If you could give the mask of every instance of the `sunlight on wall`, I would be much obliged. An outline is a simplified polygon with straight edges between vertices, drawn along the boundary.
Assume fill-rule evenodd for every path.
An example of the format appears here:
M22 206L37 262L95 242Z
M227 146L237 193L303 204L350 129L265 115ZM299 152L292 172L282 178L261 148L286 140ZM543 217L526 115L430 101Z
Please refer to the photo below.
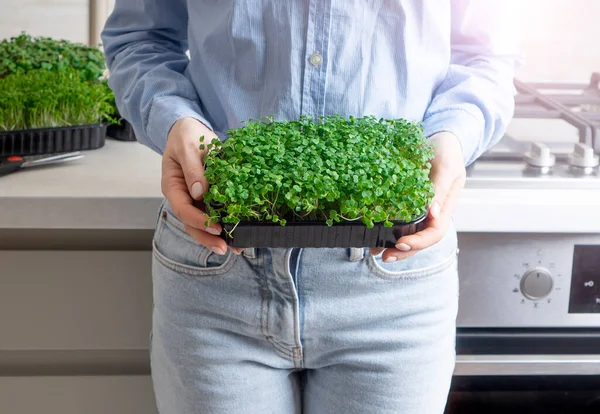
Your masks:
M522 52L526 61L516 76L523 80L587 82L593 71L600 71L600 0L523 0L520 19L522 35Z

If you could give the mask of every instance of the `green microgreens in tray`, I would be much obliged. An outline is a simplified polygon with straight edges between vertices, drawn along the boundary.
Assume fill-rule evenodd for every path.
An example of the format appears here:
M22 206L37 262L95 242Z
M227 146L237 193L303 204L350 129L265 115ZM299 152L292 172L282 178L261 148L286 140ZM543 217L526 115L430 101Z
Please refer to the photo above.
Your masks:
M390 228L394 221L409 222L424 215L433 197L433 186L429 178L433 148L424 135L420 124L402 119L390 120L367 116L361 118L334 116L321 118L316 122L307 117L289 121L279 121L269 117L262 120L252 120L241 127L228 131L228 138L223 142L217 139L205 143L202 136L200 147L208 152L205 158L205 174L211 188L204 196L211 221L237 224L241 222L263 222L278 223L283 226L292 221L322 222L329 226L342 221L360 221L370 229L378 222Z
M44 70L33 70L22 73L15 73L0 79L0 130L4 131L67 126L96 124L113 119L114 106L114 96L105 81L84 81L75 69L64 69L58 72L52 72Z
M53 72L59 72L66 69L75 69L83 80L96 81L102 77L106 68L105 59L102 51L98 48L63 40L58 40L46 37L34 37L24 32L18 36L0 41L0 78L13 74L24 73L32 70L41 69Z

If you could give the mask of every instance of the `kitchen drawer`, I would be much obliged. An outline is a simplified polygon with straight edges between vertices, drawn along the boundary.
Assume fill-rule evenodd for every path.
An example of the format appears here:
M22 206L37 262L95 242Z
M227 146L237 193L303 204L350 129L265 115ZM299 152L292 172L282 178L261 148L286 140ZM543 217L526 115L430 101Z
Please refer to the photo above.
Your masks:
M131 376L121 377L117 376L93 377L0 377L0 413L13 414L32 414L36 413L59 414L157 414L150 376Z
M0 350L48 350L147 349L151 323L152 301L151 266L151 251L52 251L0 251L0 340Z

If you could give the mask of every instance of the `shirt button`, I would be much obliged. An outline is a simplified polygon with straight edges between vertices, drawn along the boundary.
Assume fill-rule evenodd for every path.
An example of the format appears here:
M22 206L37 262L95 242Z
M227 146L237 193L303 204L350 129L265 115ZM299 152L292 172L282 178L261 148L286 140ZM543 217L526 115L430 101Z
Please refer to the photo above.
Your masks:
M314 66L318 66L322 64L323 62L323 57L318 53L314 53L314 54L310 56L309 60L310 64Z

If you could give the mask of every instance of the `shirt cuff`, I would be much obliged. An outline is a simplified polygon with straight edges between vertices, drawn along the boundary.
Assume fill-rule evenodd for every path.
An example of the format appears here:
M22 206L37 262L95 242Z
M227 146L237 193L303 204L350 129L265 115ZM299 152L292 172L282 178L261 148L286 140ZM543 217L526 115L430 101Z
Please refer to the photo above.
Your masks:
M201 115L201 110L199 106L196 102L177 96L160 97L153 102L147 125L147 135L150 140L162 154L164 150L170 130L177 120L186 117L194 118L211 130L213 129L209 122Z
M424 136L429 137L440 132L449 132L457 136L461 144L464 161L466 165L470 164L474 159L481 141L485 124L483 118L461 109L449 109L436 112L426 117L423 122L424 128Z

